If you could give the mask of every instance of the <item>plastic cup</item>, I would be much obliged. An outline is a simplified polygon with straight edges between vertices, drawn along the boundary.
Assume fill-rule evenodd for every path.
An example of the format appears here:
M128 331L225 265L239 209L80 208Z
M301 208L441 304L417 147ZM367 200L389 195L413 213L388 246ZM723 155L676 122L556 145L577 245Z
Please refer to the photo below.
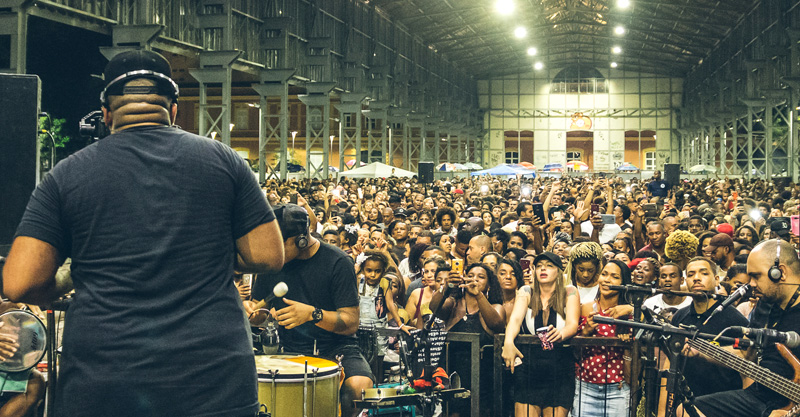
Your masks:
M548 335L549 327L541 327L535 330L541 342L543 350L549 350L553 349L553 343L548 340Z

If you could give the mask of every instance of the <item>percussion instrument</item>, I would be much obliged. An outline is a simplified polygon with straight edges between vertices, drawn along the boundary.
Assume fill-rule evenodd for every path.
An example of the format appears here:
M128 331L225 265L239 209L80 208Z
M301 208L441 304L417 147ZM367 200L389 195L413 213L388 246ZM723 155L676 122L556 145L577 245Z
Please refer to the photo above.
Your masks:
M255 356L256 366L258 374L258 398L260 403L266 405L269 413L274 417L337 417L339 410L339 390L341 379L340 366L336 363L322 358L307 356L281 355L262 355Z
M0 315L0 335L15 339L19 346L13 356L0 363L0 372L20 372L29 370L38 364L45 355L47 346L46 339L46 328L38 317L28 311L18 310L11 310Z
M383 353L380 348L377 331L374 327L361 325L356 332L357 341L360 351L368 363L372 364L378 355L382 355Z

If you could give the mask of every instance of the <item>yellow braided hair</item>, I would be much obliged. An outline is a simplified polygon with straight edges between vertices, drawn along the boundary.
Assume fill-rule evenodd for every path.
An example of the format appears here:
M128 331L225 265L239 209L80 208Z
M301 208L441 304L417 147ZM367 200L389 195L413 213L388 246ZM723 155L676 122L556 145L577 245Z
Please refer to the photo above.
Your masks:
M581 262L589 260L597 260L598 264L597 274L599 273L603 266L604 260L604 253L602 248L597 242L582 242L575 245L571 250L564 272L564 277L565 285L573 285L572 279L573 277L573 265L576 261Z

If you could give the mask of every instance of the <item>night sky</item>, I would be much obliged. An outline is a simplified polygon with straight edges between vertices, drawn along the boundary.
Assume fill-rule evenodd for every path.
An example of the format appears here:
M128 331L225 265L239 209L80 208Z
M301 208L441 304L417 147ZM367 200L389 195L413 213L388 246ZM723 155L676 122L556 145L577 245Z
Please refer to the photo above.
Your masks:
M49 113L52 118L67 118L68 135L73 137L66 149L59 149L59 159L82 148L87 142L78 135L78 121L91 111L100 109L99 96L102 86L102 81L89 75L102 73L107 61L100 52L99 46L111 46L111 37L35 17L30 17L27 60L27 74L37 74L41 80L41 111Z

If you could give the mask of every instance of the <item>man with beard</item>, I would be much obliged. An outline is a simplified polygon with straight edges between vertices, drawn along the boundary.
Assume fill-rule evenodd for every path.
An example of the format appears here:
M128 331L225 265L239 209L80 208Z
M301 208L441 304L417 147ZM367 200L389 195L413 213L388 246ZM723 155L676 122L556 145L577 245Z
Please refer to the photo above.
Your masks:
M750 327L765 327L781 332L800 331L800 266L800 262L791 244L780 240L768 240L757 245L748 257L747 270L754 295L760 298L756 309L764 312L763 317L755 318ZM790 402L786 398L756 382L745 389L738 389L696 398L695 405L702 414L708 417L725 416L744 417L770 415L771 411L784 407ZM769 344L757 360L760 366L792 380L794 372L792 368L782 357L774 344ZM790 350L795 357L800 356L800 346Z
M719 266L720 270L719 272L720 276L726 276L727 271L734 262L735 255L734 248L734 243L730 236L724 233L720 233L713 236L708 245L702 249L704 256L708 257L714 261Z

